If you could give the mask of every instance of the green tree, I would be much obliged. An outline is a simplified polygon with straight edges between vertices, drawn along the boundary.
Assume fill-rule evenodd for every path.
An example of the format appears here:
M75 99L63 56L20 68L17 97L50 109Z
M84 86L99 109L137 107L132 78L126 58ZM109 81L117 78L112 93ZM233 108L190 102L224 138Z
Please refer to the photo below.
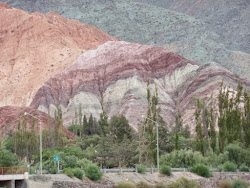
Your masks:
M108 125L109 127L108 122L108 117L105 111L104 111L100 114L100 118L98 122L101 128L101 131L104 136L106 136L108 132Z
M0 167L6 167L15 166L17 164L18 160L17 156L11 152L5 149L0 149Z
M89 118L88 125L88 135L92 135L94 131L94 120L92 114L91 114Z
M204 156L205 151L204 144L204 137L202 129L202 121L201 117L202 111L202 104L200 100L198 98L196 101L196 109L195 113L196 127L195 129L196 133L196 144L197 150L201 152Z
M89 135L89 131L88 122L86 115L84 115L83 120L83 134L85 135Z
M243 118L242 116L242 121L244 136L244 140L246 147L249 147L250 145L250 96L245 90L244 95L244 110L242 114Z
M175 150L179 150L180 149L179 142L179 136L178 132L175 132Z

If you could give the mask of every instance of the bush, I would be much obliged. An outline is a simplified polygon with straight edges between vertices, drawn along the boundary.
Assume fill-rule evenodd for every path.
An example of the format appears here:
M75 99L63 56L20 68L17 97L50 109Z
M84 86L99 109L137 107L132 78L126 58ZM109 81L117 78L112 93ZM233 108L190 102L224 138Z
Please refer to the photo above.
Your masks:
M249 168L245 165L244 164L240 166L240 171L243 172L249 172Z
M18 157L13 153L5 149L0 149L0 167L8 167L16 165L18 162Z
M206 165L202 164L197 164L195 165L191 168L191 172L195 173L199 175L207 178L211 177L211 173L209 169Z
M166 165L162 165L160 168L160 173L165 175L170 176L171 174L171 168L170 167Z
M52 174L56 174L58 170L58 168L57 167L53 167L49 169L49 173Z
M146 172L146 167L143 165L136 165L136 166L138 173L145 174Z
M78 167L84 170L89 164L91 164L93 163L89 160L85 158L83 158L77 161L77 167Z
M194 166L195 164L204 163L206 162L206 158L204 158L200 152L194 152L191 150L175 150L172 152L161 156L160 161L160 165L165 165L170 166L176 168L186 168Z
M250 166L250 150L244 148L243 144L239 143L235 143L237 144L230 144L224 148L224 153L227 153L228 157L228 161L235 163L237 166L241 166L243 164L247 164L245 165Z
M120 182L120 184L119 182L117 186L114 187L117 188L136 188L134 185L126 182Z
M85 169L86 176L90 179L94 181L96 180L100 180L102 176L102 174L99 168L96 164L89 164Z
M65 168L64 170L63 168L63 173L72 178L74 176L74 172L72 168Z
M167 185L162 182L158 183L157 183L155 187L156 188L168 188Z
M232 188L231 182L227 180L221 180L219 183L219 188Z
M200 188L200 186L196 181L192 180L187 180L186 178L182 177L178 179L177 180L177 181L172 183L167 186L169 188Z
M79 168L75 168L74 171L74 176L81 180L82 180L84 172L85 171L83 171Z
M75 168L77 164L77 158L73 155L69 155L71 156L66 156L64 157L65 165L66 168L70 167L71 168Z
M228 161L224 163L223 166L223 170L226 172L236 172L237 170L237 166L233 163Z
M223 164L219 165L218 165L217 169L220 173L221 172L224 170Z
M136 188L153 188L153 186L141 181L142 182L139 182L136 186Z
M248 183L245 181L241 179L237 179L239 180L234 180L232 183L232 188L248 188Z

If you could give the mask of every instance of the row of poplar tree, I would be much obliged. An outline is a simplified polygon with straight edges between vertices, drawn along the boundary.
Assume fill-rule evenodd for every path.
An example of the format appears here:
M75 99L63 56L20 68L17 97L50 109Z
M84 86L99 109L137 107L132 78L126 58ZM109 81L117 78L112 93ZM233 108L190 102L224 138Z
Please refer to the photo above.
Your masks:
M218 150L220 153L224 151L225 146L236 141L244 143L245 147L249 147L250 143L250 96L246 90L243 91L243 86L239 82L237 89L234 89L227 86L223 86L223 81L221 86L217 100L213 100L213 96L209 99L196 99L195 122L196 120L196 144L197 150L201 152L204 155L207 148L211 148L214 152ZM218 131L215 131L217 127Z

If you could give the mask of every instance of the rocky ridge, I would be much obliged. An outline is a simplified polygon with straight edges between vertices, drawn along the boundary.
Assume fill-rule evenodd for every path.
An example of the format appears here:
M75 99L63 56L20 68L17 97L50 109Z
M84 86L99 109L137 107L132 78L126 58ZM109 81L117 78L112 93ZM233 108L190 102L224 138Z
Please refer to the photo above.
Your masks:
M47 14L35 13L28 13L24 11L12 8L3 3L0 3L0 50L1 54L0 59L0 106L10 105L19 106L28 106L36 92L47 80L56 74L59 73L73 63L80 54L86 50L96 48L97 46L110 40L117 40L93 26L82 24L75 20L69 20L55 13L51 12Z

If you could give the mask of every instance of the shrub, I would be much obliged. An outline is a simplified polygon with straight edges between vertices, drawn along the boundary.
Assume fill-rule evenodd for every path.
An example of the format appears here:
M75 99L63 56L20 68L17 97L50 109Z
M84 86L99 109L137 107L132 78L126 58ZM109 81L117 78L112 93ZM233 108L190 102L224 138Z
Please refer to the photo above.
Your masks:
M145 174L146 172L146 167L143 165L136 165L136 166L138 173Z
M232 188L248 188L248 183L245 181L241 179L237 179L239 180L234 180L232 183Z
M195 165L191 168L191 172L195 173L199 175L207 178L211 177L211 173L209 169L206 165L202 164L197 164Z
M200 188L200 186L197 182L193 180L189 180L183 177L180 178L176 180L178 181L172 183L167 186L169 188Z
M170 176L171 174L171 168L170 167L166 165L162 165L160 168L160 173L165 175Z
M119 182L117 186L114 187L119 188L136 188L134 185L126 182L120 182L120 184Z
M236 172L237 168L237 166L233 163L228 161L224 163L223 166L223 170L226 172Z
M223 164L219 165L218 165L217 169L220 173L221 172L224 170Z
M238 167L239 166L243 164L247 164L245 165L250 166L250 150L244 148L244 146L240 143L233 144L229 144L229 145L225 147L224 152L227 153L228 157L228 161L235 163Z
M142 182L139 182L136 186L136 188L153 188L153 186L141 181Z
M192 167L193 165L206 162L206 160L202 155L200 152L194 152L191 150L175 150L172 152L161 156L160 160L160 164L163 165L167 165L176 168L185 168Z
M102 176L102 174L99 168L96 164L89 164L85 169L86 176L90 179L94 181L96 180L100 180Z
M65 156L64 160L65 162L65 167L68 168L68 167L72 168L76 167L77 163L77 158L73 155L69 155L71 156Z
M82 168L80 169L84 169L90 164L91 164L93 163L89 160L85 158L83 158L77 161L77 167Z
M64 170L63 168L63 173L72 178L74 176L74 172L72 168L65 168Z
M240 166L240 171L243 172L249 172L249 168L245 165L244 164Z
M84 172L79 168L75 168L73 172L74 172L74 176L81 180L82 180Z
M18 157L13 153L5 149L0 149L0 167L8 167L16 165L18 162Z
M52 174L56 174L58 170L58 168L57 167L53 167L49 169L49 173Z
M227 180L221 180L219 183L219 188L232 188L231 182Z
M162 182L158 183L157 183L155 187L156 188L168 188L168 186Z

